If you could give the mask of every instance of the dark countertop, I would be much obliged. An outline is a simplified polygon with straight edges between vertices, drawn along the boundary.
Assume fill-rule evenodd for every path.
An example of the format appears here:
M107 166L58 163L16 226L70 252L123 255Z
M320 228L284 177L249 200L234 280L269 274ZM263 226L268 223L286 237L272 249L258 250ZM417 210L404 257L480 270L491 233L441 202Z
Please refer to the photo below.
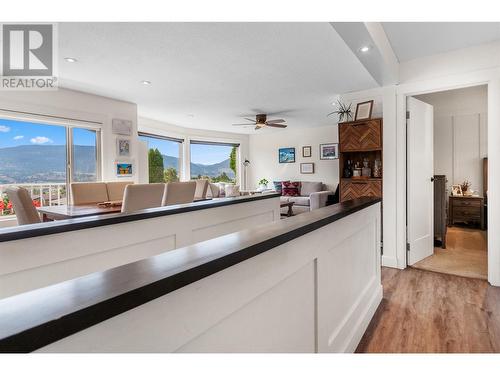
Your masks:
M100 215L71 219L27 225L11 227L0 230L0 242L10 241L65 232L109 225L170 215L236 204L272 198L279 197L280 193L265 193L248 196L244 196L228 198L219 198L195 202L187 204L167 206L142 210L132 213L123 213Z
M0 300L0 352L30 352L35 350L162 296L260 254L379 202L381 198L370 198L366 197L329 206L270 224L256 227L174 250L152 257L105 271L92 274Z

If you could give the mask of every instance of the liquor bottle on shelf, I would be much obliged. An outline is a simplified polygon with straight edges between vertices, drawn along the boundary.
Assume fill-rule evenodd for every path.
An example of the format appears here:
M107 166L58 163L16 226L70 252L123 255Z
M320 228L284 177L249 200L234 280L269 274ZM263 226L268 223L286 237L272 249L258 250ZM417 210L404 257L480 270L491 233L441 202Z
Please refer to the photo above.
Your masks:
M349 178L352 177L352 164L351 160L347 160L347 164L345 168L344 169L344 176L345 178Z

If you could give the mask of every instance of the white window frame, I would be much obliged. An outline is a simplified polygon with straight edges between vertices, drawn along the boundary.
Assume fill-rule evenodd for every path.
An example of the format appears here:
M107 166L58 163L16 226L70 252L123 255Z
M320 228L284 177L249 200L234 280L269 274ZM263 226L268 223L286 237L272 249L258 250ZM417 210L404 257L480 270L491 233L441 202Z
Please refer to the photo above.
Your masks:
M190 166L190 162L191 156L190 151L191 141L198 143L214 144L227 145L238 145L237 149L236 160L237 169L235 181L235 184L242 186L242 166L240 162L241 158L242 141L234 139L218 138L196 137L187 137L186 142L187 154L189 154L188 170L187 177L187 181L191 180Z
M0 109L0 118L22 122L39 123L40 125L57 126L65 127L66 139L66 186L68 203L71 202L71 192L70 185L73 181L72 171L73 161L73 149L72 128L79 128L96 131L96 181L102 181L102 123L95 121L87 121L55 116L51 116L25 112Z
M184 181L185 176L184 175L184 168L183 161L184 159L183 154L184 156L185 141L184 137L180 137L172 136L164 134L160 131L138 130L138 137L142 136L160 139L160 140L164 140L179 143L178 154L178 158L179 162L178 163L179 167L178 173L179 181Z

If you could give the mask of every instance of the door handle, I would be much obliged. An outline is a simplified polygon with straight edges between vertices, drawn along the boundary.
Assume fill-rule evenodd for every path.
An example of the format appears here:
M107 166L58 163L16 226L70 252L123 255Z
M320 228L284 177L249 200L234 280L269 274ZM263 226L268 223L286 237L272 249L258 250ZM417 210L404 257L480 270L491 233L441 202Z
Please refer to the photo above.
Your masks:
M431 177L430 180L432 182L434 182L434 177Z

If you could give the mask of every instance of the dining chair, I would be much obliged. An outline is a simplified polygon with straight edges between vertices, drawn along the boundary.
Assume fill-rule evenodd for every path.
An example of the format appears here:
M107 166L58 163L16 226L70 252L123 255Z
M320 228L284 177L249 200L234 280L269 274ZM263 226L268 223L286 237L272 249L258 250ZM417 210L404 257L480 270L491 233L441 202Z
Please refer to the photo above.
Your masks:
M196 184L196 187L194 197L195 200L199 200L206 199L207 195L208 185L209 187L209 181L206 179L197 179L199 180L195 180Z
M170 182L165 185L165 188L162 202L162 206L191 203L194 199L196 187L196 181L190 181L188 182Z
M124 192L127 185L134 184L134 182L132 181L114 181L112 182L107 182L106 184L108 199L110 201L123 201Z
M130 184L125 187L121 212L128 213L144 209L158 207L162 206L162 199L164 194L165 184L161 183L154 183L150 184Z
M71 183L71 195L73 204L76 205L94 204L109 201L106 183L102 182L82 182L80 183Z
M29 193L25 188L19 187L9 187L6 189L6 193L12 205L16 215L18 225L24 225L31 224L40 223L41 221L40 217L34 205L31 197Z

